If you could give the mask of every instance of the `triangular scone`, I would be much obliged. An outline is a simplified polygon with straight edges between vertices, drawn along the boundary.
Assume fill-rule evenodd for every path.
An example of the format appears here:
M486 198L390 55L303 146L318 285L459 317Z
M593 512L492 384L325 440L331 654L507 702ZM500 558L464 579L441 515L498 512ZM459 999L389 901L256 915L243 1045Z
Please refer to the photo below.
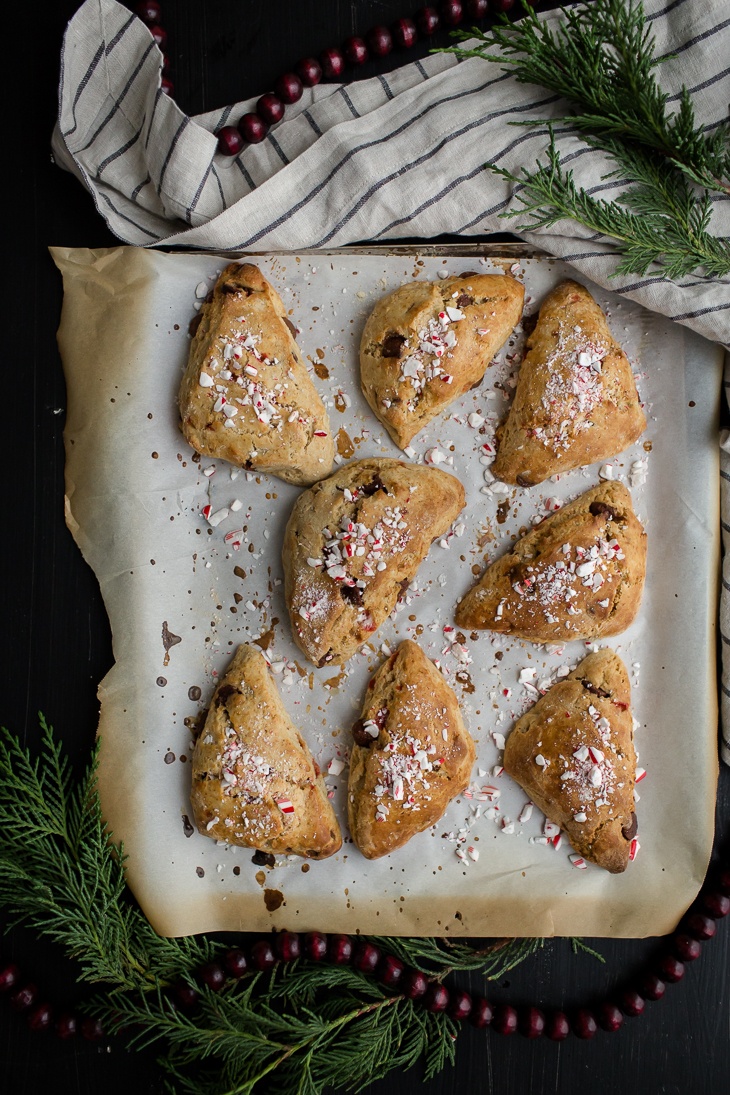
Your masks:
M367 401L399 447L406 448L413 437L457 398L480 382L491 359L513 331L521 316L525 288L510 276L472 273L435 282L412 282L401 287L378 302L366 322L361 339L360 352L361 385Z
M197 740L193 753L191 802L197 830L215 840L253 848L264 852L292 854L320 860L337 852L342 844L340 829L319 770L307 746L289 718L274 685L266 663L258 647L243 644L238 649L213 695L204 728Z
M514 544L510 552L489 566L482 577L458 604L455 614L457 626L472 629L486 629L539 643L603 637L622 633L635 618L642 596L646 565L646 535L633 510L630 493L622 483L610 481L593 488L540 523Z
M443 535L466 503L462 483L440 469L383 458L371 458L353 462L299 495L288 521L282 550L285 580L285 595L295 641L316 666L345 662L367 641L393 610L404 587L413 579L433 540Z
M621 659L607 648L587 656L569 676L552 686L517 723L507 739L503 759L505 769L549 820L563 829L577 853L614 874L625 870L637 828L634 798L636 766L628 673Z
M219 277L211 297L202 307L178 397L182 431L189 444L202 455L223 459L243 468L268 473L295 484L311 484L331 472L335 452L327 414L304 364L302 354L293 338L282 300L257 267L248 263L228 265Z
M542 304L536 326L526 341L527 353L520 369L514 400L506 419L497 432L497 455L491 469L498 479L523 486L535 485L555 474L611 457L635 442L647 426L629 360L611 334L604 314L585 287L567 280L553 290Z
M354 725L348 789L348 824L355 844L367 859L376 859L403 846L411 837L437 823L451 800L467 788L475 755L475 745L462 719L457 698L442 675L417 644L406 639L379 669L369 683L361 717Z

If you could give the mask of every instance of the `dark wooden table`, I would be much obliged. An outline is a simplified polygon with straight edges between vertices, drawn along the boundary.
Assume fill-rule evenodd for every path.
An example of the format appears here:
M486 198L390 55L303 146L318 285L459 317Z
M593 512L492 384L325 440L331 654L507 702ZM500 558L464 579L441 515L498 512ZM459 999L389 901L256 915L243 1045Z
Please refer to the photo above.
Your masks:
M81 184L51 163L49 141L56 108L60 44L66 23L78 6L75 0L57 0L53 5L25 10L22 27L5 35L5 109L11 131L4 134L4 173L7 202L4 319L6 478L2 549L2 723L32 743L37 741L37 710L43 711L62 737L79 772L87 760L97 721L96 686L113 661L109 629L98 587L65 526L63 512L63 437L65 389L55 338L61 303L61 280L47 253L48 245L97 246L117 245ZM372 1093L443 1095L475 1091L511 1095L641 1093L645 1095L718 1095L727 1091L730 1072L730 924L720 921L718 934L679 984L616 1034L599 1033L591 1043L572 1038L561 1045L464 1029L458 1040L457 1065L424 1086L418 1070L372 1085ZM298 58L341 42L346 36L412 12L402 0L162 0L177 102L191 115L261 93ZM0 997L0 1090L17 1095L125 1095L129 1090L148 1095L164 1090L152 1053L129 1053L121 1041L60 1043L52 1033L31 1034L24 1020ZM631 976L657 947L659 941L589 941L607 960L572 954L567 942L557 940L488 991L494 1000L568 1007L595 1000ZM53 946L18 928L0 943L0 957L16 961L52 1002L72 1004L80 997L72 968ZM718 842L730 837L730 773L721 772L718 801ZM388 70L404 60L402 53L358 69L357 79ZM463 986L477 991L479 977L464 977ZM419 44L408 59L426 51Z

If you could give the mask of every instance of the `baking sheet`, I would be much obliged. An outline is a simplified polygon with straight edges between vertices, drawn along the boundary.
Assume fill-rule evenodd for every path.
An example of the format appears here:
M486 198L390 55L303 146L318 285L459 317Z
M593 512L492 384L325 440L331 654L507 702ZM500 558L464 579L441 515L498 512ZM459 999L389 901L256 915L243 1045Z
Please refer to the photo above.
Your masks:
M99 687L102 807L115 839L124 841L130 886L153 926L167 936L215 930L319 930L400 935L641 937L670 931L701 885L711 850L717 763L717 724L714 637L719 549L717 433L722 351L690 332L585 281L608 315L612 331L630 355L649 423L642 439L609 465L583 468L528 490L492 483L483 449L509 404L521 355L521 331L499 352L482 385L464 396L414 440L409 459L433 461L462 479L468 504L446 538L434 545L397 611L346 667L315 669L292 642L284 600L280 548L283 529L299 488L193 454L178 429L176 394L188 354L190 322L229 256L156 252L129 247L94 250L55 247L50 252L63 277L64 299L58 340L67 381L66 508L68 525L99 581L112 626L115 664ZM525 811L526 796L499 768L503 737L541 691L587 653L583 642L545 648L485 632L466 634L453 630L453 608L487 563L551 508L597 484L601 473L626 482L648 534L648 579L639 617L628 631L609 642L630 667L640 766L648 773L638 787L639 854L622 876L571 865L569 844L546 844L540 811ZM279 856L273 869L252 863L252 850L218 844L192 830L189 818L191 733L237 643L258 640L270 661L283 701L325 772L330 790L346 837L341 853L321 863ZM366 861L347 838L345 804L349 731L373 668L405 637L416 639L454 687L479 752L470 789L452 804L440 823L382 861ZM357 348L363 321L379 297L406 281L472 270L510 272L526 284L526 314L533 313L548 290L572 271L556 261L523 248L470 246L245 256L258 264L283 297L338 439L339 461L374 455L402 456L366 405L358 387ZM213 527L200 512L207 504L230 515Z

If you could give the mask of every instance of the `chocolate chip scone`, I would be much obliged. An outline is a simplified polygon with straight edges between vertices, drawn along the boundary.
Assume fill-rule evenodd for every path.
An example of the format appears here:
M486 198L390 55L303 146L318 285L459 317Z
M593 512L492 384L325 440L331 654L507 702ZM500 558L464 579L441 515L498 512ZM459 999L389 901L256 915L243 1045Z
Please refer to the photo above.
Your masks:
M506 770L549 820L560 826L579 855L614 874L625 871L637 831L634 796L636 769L629 677L624 663L612 650L605 648L586 657L571 674L551 687L515 725L506 742L503 764Z
M613 481L596 486L549 517L515 543L509 553L491 564L478 582L457 605L455 617L458 626L471 629L486 629L541 643L610 636L624 631L635 618L642 596L646 566L646 535L633 510L630 493L623 484Z
M440 672L416 643L406 639L377 671L369 683L360 719L354 725L348 789L348 823L353 840L364 856L371 860L389 854L438 821L451 801L467 787L475 757L475 745L462 719L457 697Z
M223 269L210 298L203 306L190 348L188 362L178 397L182 431L189 444L202 455L223 459L247 469L268 473L292 483L308 485L329 474L333 466L334 444L325 408L304 364L281 299L255 265L234 263Z
M355 461L300 494L292 510L285 533L282 552L285 578L285 595L295 641L313 664L344 663L372 636L394 608L400 594L413 578L434 539L443 535L466 503L463 486L455 477L435 468L411 464L387 458L372 458Z
M520 369L514 400L504 423L497 430L497 456L491 468L495 476L506 482L530 487L556 474L614 456L636 441L647 426L629 360L611 334L604 313L585 288L569 279L556 287L543 302L535 328L526 340L527 353Z
M412 282L401 287L378 302L366 322L361 339L360 352L361 385L367 401L398 446L405 449L415 435L463 393L480 382L493 355L502 347L521 317L525 288L510 276L470 273L434 282Z
M307 746L289 718L274 685L264 658L255 646L241 644L214 692L203 730L194 745L191 802L197 829L214 840L253 848L268 853L283 853L318 859L337 853L342 843L340 830L320 772Z

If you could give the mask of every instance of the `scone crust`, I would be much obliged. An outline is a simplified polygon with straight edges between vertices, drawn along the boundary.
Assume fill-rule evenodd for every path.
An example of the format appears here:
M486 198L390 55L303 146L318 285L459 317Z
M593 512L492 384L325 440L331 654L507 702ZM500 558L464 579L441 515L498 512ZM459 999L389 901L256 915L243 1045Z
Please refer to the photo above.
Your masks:
M634 797L636 768L629 677L623 661L606 647L584 659L570 675L553 686L517 723L508 737L504 753L504 768L549 820L560 826L579 855L612 873L623 873L629 861L632 840L637 832Z
M569 279L556 287L543 302L536 325L526 341L527 352L520 370L513 403L503 424L497 430L497 455L492 467L493 475L506 482L526 486L537 484L555 474L615 456L637 440L647 425L628 357L612 336L605 315L586 288Z
M433 467L411 464L388 458L371 458L353 462L298 496L285 529L282 552L286 599L294 640L314 665L346 662L375 632L394 608L403 586L413 578L434 539L444 534L465 504L464 487L455 477Z
M634 513L629 490L620 482L608 481L590 490L549 517L516 542L511 551L488 567L480 580L459 603L454 616L458 626L471 629L486 629L539 643L606 637L623 632L633 621L641 604L646 568L646 533Z
M360 346L361 386L367 401L398 447L406 448L416 433L457 398L480 382L491 359L513 331L521 316L525 290L520 282L506 275L471 273L434 282L414 282L401 287L378 302L365 323ZM460 317L452 320L446 308Z
M225 268L217 281L211 298L201 307L200 320L191 343L187 367L179 391L179 407L182 432L191 446L202 455L223 459L247 469L268 473L292 483L308 485L329 474L333 466L334 444L326 411L304 364L303 357L287 325L286 311L278 294L255 265L233 263Z
M341 848L341 832L322 778L307 745L290 720L273 683L263 656L255 646L244 644L239 647L214 693L203 729L196 742L193 755L191 802L196 826L201 833L213 839L272 853L292 854L315 859L329 857Z
M403 846L416 834L437 823L451 800L467 787L475 757L475 745L463 721L455 693L416 643L406 639L378 670L369 684L360 719L354 728L359 737L368 738L367 725L378 735L368 745L353 744L348 785L348 824L353 841L367 859L377 859Z

